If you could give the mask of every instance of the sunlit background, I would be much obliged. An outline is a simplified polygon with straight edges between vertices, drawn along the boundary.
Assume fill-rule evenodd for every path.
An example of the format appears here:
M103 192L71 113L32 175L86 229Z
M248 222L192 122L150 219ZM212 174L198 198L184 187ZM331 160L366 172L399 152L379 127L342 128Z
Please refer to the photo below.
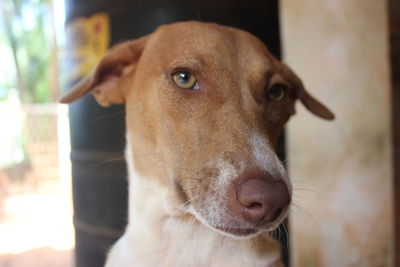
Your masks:
M69 132L66 106L56 104L63 81L59 74L58 62L62 62L64 47L64 1L38 0L2 0L0 6L0 121L2 128L0 142L0 267L25 266L72 266L73 260L74 234L72 220L69 151Z

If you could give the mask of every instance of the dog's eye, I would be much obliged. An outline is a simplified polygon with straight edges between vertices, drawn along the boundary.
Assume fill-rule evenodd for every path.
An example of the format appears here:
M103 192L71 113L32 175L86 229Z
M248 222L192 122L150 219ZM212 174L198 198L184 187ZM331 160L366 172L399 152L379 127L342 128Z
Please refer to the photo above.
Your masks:
M267 96L269 100L276 102L283 100L286 94L286 86L282 84L274 84L268 91Z
M199 88L197 80L195 76L189 72L185 71L179 71L172 74L172 78L174 82L177 86L181 88L186 89L198 90Z

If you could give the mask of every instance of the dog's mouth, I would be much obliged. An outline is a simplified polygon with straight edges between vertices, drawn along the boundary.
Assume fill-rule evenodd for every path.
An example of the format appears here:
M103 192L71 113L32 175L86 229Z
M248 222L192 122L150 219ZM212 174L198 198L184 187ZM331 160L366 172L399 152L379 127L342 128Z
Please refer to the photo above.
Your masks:
M279 225L283 222L286 217L287 216L283 216L273 222L265 224L252 227L248 225L244 226L246 225L241 226L236 224L232 225L231 227L226 225L225 226L211 225L210 226L220 232L225 233L232 236L239 237L247 237L256 235L263 232L270 232L279 227Z
M261 233L268 232L272 231L280 225L286 216L286 215L279 218L273 222L265 224L257 225L252 226L247 223L241 223L237 221L231 219L225 218L218 223L214 223L207 219L207 216L205 217L201 215L192 207L189 208L189 213L196 218L199 222L208 227L221 234L229 237L240 238L248 238L252 236L255 236Z

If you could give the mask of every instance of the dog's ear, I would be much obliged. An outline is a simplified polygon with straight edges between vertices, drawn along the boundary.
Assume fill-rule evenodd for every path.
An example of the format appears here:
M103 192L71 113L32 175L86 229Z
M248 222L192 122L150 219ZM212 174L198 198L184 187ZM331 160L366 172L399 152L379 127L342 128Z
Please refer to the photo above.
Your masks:
M317 100L306 91L302 82L298 76L285 64L283 64L284 66L283 71L286 77L288 77L291 82L295 85L296 89L296 96L308 110L317 116L321 117L321 118L329 120L333 120L335 116L334 115L329 109Z
M85 77L67 93L61 97L60 102L63 103L70 103L80 98L90 92L92 92L99 104L105 107L112 104L123 103L125 102L125 96L119 84L127 75L133 72L143 50L147 41L149 36L146 36L135 40L125 42L112 47L109 51L100 61L93 71Z
M331 120L333 120L335 116L334 115L330 110L312 96L305 90L303 86L302 86L298 89L297 96L302 103L309 111L318 116L324 119Z

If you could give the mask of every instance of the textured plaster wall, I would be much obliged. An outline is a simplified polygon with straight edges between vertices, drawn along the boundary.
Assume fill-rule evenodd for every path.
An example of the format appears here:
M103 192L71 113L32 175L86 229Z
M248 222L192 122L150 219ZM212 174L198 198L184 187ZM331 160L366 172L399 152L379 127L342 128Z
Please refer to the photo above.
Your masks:
M290 121L288 129L288 151L289 169L294 187L294 204L291 215L293 266L330 266L334 267L357 266L392 266L392 212L390 130L390 91L386 0L281 0L281 9L282 35L285 61L294 69L303 80L309 91L333 110L338 118L333 122L323 121L307 112L299 103L297 107L297 115Z

